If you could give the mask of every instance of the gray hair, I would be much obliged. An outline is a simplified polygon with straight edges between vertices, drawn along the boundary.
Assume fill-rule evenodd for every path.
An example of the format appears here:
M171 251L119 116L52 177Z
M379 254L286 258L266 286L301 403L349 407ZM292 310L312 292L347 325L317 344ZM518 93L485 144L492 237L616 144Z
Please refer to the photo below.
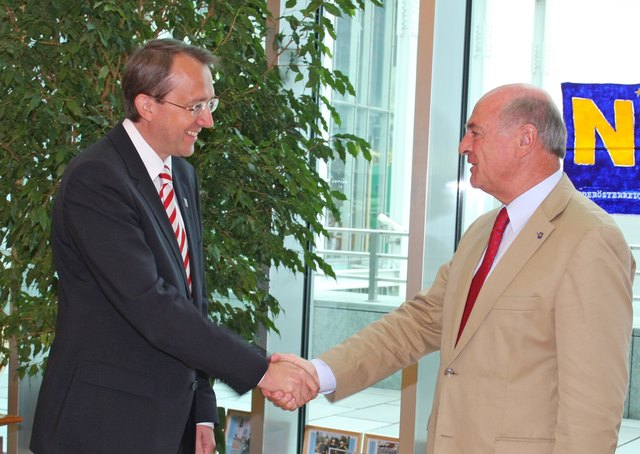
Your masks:
M566 152L567 130L561 115L551 98L547 96L538 96L524 95L516 98L508 102L503 108L500 114L500 120L505 127L510 128L514 128L526 124L530 124L536 127L538 131L538 137L545 149L546 149L563 160Z

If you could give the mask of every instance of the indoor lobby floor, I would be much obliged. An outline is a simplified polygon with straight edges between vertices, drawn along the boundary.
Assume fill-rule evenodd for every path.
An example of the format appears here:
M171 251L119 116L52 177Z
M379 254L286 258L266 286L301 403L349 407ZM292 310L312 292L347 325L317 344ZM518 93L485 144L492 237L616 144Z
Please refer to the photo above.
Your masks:
M397 391L375 388L371 388L334 404L321 397L317 398L309 404L309 425L346 430L355 432L397 437L399 428L398 422L400 413L400 403L399 396ZM623 420L616 454L640 454L640 420ZM244 411L250 411L250 392L239 397L230 389L224 386L216 386L219 406ZM6 413L7 399L1 397L6 396L6 380L0 380L0 413ZM0 428L0 436L4 436L6 445L6 428ZM5 445L0 452L4 452Z
M396 437L398 436L399 426L396 422L400 415L400 403L398 391L371 388L333 404L329 403L325 398L320 397L309 403L309 425L345 430L354 432ZM640 454L640 421L626 419L622 421L616 454ZM250 407L250 392L239 398L231 389L217 387L218 405L242 411L248 411Z

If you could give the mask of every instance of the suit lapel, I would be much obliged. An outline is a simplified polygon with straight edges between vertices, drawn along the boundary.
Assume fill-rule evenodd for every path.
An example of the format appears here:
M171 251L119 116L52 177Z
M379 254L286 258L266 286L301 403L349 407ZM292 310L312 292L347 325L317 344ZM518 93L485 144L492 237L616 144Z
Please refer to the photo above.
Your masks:
M156 221L166 241L166 244L170 245L176 264L181 268L184 279L185 288L187 288L186 272L184 271L181 254L172 228L165 210L158 193L138 153L121 123L108 132L108 136L114 144L116 150L121 157L132 181L138 190L142 198L146 203L149 209ZM187 233L188 241L192 240L186 227ZM183 209L182 204L179 209Z
M483 321L501 295L555 228L542 211L536 210L530 219L520 232L505 254L485 281L478 296L464 330L455 349L457 353L462 349L480 327ZM457 319L458 325L461 318L461 313Z
M466 236L460 243L455 256L459 256L465 261L464 265L460 267L456 274L450 275L450 281L455 282L461 283L455 286L451 298L452 301L461 301L462 303L454 306L454 311L450 327L450 336L448 340L448 346L452 349L455 344L469 287L477 266L488 241L490 233L497 211L497 209L492 215L479 219L473 229L477 228L478 234L474 236Z
M183 221L187 237L187 241L189 250L192 284L193 289L197 288L198 273L195 272L195 266L198 261L196 257L196 245L197 247L195 231L197 221L194 217L196 212L193 202L195 196L190 189L188 176L186 172L178 158L173 158L174 189L176 193L176 197ZM186 278L186 273L184 273L185 285L188 285ZM190 199L193 203L188 203Z
M478 330L482 323L497 301L514 279L522 270L526 264L552 233L555 227L552 222L554 218L564 210L572 194L573 186L565 174L558 184L535 211L489 276L483 285L457 346L455 341L471 279L465 275L464 282L460 287L464 289L455 301L461 301L457 304L453 320L451 346L455 345L452 360L456 357ZM469 258L473 257L475 261L470 260L467 268L471 268L471 277L479 259L477 253L478 246L474 244L473 248L469 252ZM481 253L486 245L489 233L483 230L481 234L476 236L476 241L480 243ZM492 224L498 210L489 218ZM535 279L535 275L530 278Z

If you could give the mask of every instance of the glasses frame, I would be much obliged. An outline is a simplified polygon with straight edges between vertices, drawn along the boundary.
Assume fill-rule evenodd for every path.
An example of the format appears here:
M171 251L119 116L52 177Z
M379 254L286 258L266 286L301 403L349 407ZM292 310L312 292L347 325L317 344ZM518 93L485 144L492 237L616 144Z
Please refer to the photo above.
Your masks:
M169 101L165 99L161 99L157 98L159 102L169 104L173 106L178 107L190 112L193 117L197 117L203 113L207 108L211 114L216 110L219 104L219 97L213 97L207 101L203 101L195 104L191 106L186 106Z

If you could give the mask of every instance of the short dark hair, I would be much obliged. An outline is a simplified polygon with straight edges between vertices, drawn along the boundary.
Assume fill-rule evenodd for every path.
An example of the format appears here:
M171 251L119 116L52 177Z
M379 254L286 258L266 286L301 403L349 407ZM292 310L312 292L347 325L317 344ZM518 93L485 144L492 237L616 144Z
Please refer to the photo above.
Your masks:
M140 117L134 102L137 95L143 93L158 99L163 99L173 87L169 81L169 77L174 58L178 54L184 53L207 65L213 65L216 58L207 50L199 47L193 46L181 41L167 38L168 39L156 39L149 41L133 53L126 64L122 81L122 86L124 102L125 116L133 121L137 121Z

